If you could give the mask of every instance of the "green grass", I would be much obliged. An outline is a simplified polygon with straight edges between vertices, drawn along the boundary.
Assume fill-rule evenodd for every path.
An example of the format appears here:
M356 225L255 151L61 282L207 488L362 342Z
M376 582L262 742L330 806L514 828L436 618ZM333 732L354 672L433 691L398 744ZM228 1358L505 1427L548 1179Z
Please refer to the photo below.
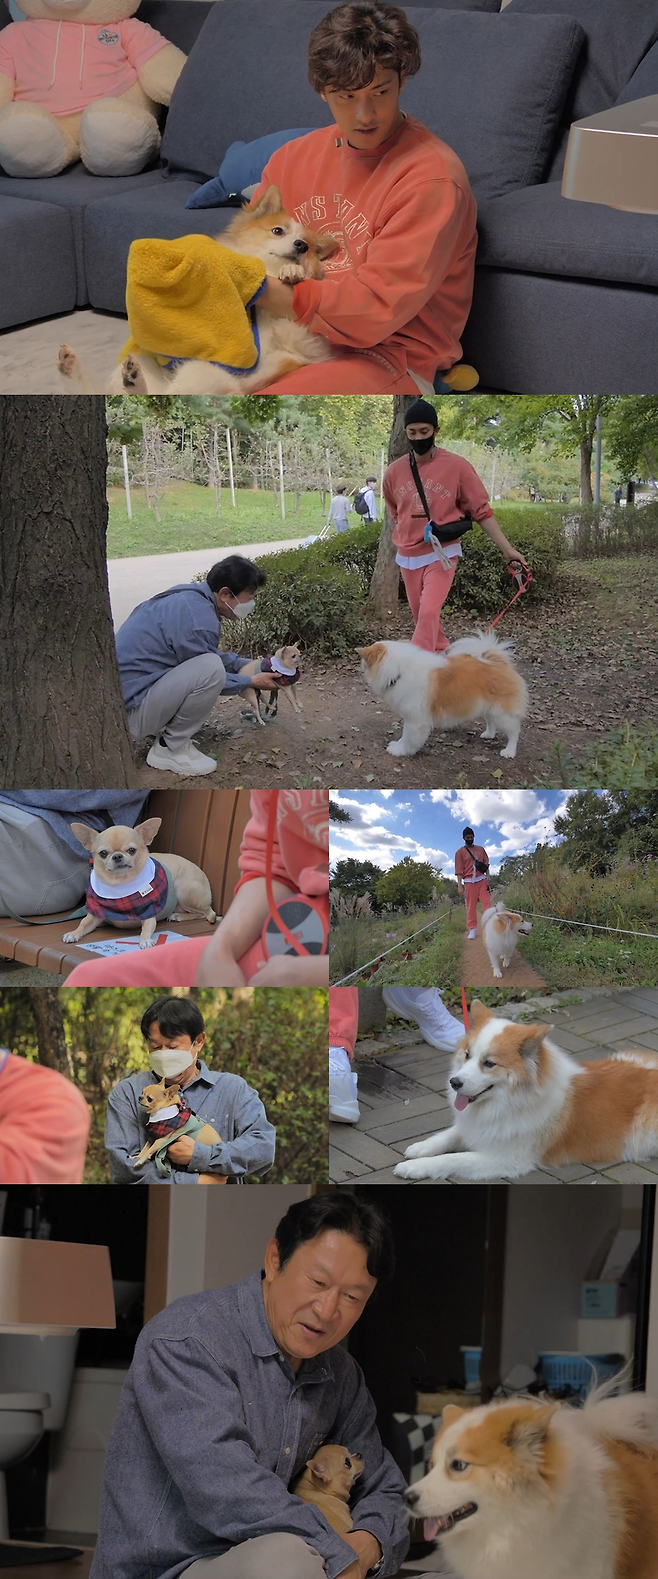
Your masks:
M405 950L400 949L391 954L376 974L364 979L377 984L439 986L446 992L448 1002L460 1002L460 971L465 924L464 907L458 906L427 935L427 944L421 936L410 945L411 950L418 950L411 962L403 959ZM426 910L403 916L390 915L344 922L330 934L330 980L336 981L427 924L432 918ZM446 907L440 903L439 912ZM359 984L356 977L352 985Z
M279 504L272 493L246 489L236 490L236 508L232 507L229 488L222 488L221 509L217 514L214 490L191 483L181 482L167 488L159 500L160 523L156 519L154 510L147 508L143 488L132 487L133 521L128 519L123 488L111 486L108 490L109 511L108 554L109 559L164 553L237 546L243 543L282 540L318 533L326 520L328 505L323 513L321 495L317 493L301 493L298 513L294 494L286 494L286 520L282 519Z
M577 935L549 922L533 922L533 931L523 940L523 955L542 976L548 986L558 989L599 985L604 985L612 990L642 986L654 986L658 980L658 942L582 931Z

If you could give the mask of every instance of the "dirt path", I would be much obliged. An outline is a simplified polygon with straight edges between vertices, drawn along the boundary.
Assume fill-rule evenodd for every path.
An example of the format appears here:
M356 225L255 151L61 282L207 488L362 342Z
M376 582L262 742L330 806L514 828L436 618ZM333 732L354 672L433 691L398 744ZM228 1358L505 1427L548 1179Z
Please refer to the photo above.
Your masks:
M497 985L497 978L494 978L490 961L482 940L479 934L474 940L465 939L461 975L462 986L470 988L480 988ZM517 949L513 955L509 968L503 972L503 979L500 985L505 991L533 989L544 989L546 984L534 969L521 955Z
M655 642L658 629L658 558L647 556L641 561L641 599L637 594L639 560L572 563L561 572L560 589L551 605L511 610L499 630L514 642L518 664L528 683L531 697L530 714L522 731L516 759L500 759L501 741L481 741L481 723L468 725L451 732L435 732L418 756L398 761L386 752L387 741L400 733L400 723L366 691L354 656L328 664L307 663L298 693L305 709L301 722L281 695L277 720L263 728L241 718L239 703L227 698L219 702L207 727L196 736L199 746L218 758L218 770L205 781L226 787L251 783L301 787L320 784L330 787L482 787L494 783L500 787L562 783L556 746L572 765L568 782L574 782L574 768L596 741L626 723L639 728L657 727L658 709L655 682ZM146 747L140 749L139 786L166 787L186 781L145 767ZM402 603L394 626L384 634L407 640L413 631L409 611ZM474 621L448 613L444 624L452 640L472 630Z

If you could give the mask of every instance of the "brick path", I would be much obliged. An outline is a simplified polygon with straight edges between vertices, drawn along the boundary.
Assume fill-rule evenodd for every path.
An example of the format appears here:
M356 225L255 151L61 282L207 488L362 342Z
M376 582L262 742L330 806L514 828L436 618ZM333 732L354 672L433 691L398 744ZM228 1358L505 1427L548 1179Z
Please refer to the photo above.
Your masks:
M423 1139L452 1122L452 1112L446 1094L451 1057L428 1046L414 1026L391 1021L385 1034L356 1045L361 1117L359 1125L330 1124L330 1177L333 1183L380 1183L404 1185L407 1181L394 1178L392 1170L410 1142ZM504 1017L531 1019L550 1024L552 1038L565 1050L583 1060L601 1058L616 1050L635 1048L658 1052L658 987L613 992L598 988L562 993L493 1011ZM542 1168L518 1181L523 1184L658 1183L658 1158L644 1164L625 1163L598 1168L581 1165Z

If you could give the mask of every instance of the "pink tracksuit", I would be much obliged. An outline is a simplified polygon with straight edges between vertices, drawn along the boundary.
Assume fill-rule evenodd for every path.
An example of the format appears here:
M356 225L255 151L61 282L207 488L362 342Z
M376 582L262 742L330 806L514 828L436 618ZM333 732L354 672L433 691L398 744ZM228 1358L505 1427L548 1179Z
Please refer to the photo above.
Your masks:
M412 642L427 651L442 652L450 644L441 622L441 610L448 596L462 551L459 540L443 549L451 563L447 567L423 538L427 520L411 471L409 457L405 455L392 462L384 476L384 499L394 523L393 540L415 626ZM481 523L493 514L485 488L473 467L458 455L438 447L433 454L418 457L418 469L433 521L440 527L465 515Z
M347 987L331 987L329 991L329 1046L344 1048L351 1062L353 1057L358 1025L358 989Z
M455 876L463 880L466 902L467 924L469 930L475 930L477 926L477 906L479 901L485 911L492 904L488 875L484 874L478 882L472 880L478 874L471 855L481 862L487 859L485 848L473 844L468 852L463 846L455 854Z

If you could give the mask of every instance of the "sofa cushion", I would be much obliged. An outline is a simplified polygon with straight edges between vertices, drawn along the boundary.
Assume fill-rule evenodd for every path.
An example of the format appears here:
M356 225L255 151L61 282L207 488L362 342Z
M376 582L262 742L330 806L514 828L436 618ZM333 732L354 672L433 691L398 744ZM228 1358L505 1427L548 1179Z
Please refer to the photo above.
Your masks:
M141 0L137 13L138 19L149 24L188 56L209 13L213 8L213 0Z
M572 17L578 20L586 35L586 42L565 103L562 131L548 179L558 178L562 171L569 127L572 121L588 116L613 105L650 47L658 38L658 6L655 0L511 0L505 14L524 14L547 13Z
M658 249L656 245L656 220L654 216L622 212L604 205L580 202L561 197L560 182L552 182L514 192L481 206L478 220L479 242L477 264L547 275L573 277L651 287L658 287Z
M38 318L70 311L76 305L76 272L73 229L70 216L64 208L42 202L26 202L21 199L0 194L0 278L3 282L0 297L0 328L6 328ZM38 259L46 260L46 267L36 267Z
M138 192L129 192L90 204L85 211L84 220L85 272L90 303L94 308L120 313L125 312L126 265L129 248L134 239L154 236L169 239L196 233L219 235L235 214L234 208L185 210L185 201L194 189L194 184L185 180L173 180L161 175L159 182Z
M420 35L424 67L405 87L403 106L455 149L465 164L478 201L542 179L553 145L565 95L584 37L577 23L565 17L491 15L476 12L408 7L407 14ZM324 0L225 0L210 13L173 94L161 155L171 168L201 179L215 175L227 146L238 138L250 140L280 129L283 103L288 124L319 126L331 124L327 107L307 82L306 54L308 37L315 23L327 12ZM227 61L243 61L244 70L227 70Z
M658 94L658 42L648 52L619 95L616 103L622 105L649 96Z

